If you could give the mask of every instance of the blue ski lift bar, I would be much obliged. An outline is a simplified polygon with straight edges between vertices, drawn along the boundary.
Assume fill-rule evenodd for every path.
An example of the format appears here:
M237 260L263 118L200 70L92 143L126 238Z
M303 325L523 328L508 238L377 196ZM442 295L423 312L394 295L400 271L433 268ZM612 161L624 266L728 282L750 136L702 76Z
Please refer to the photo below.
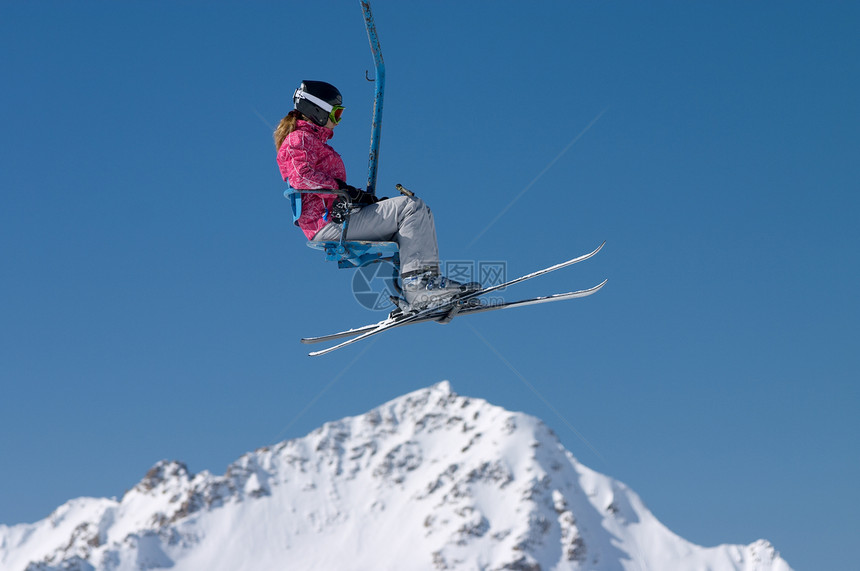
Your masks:
M370 193L375 193L381 133L383 99L385 83L385 68L380 46L370 7L369 2L360 0L361 7L364 15L366 28L375 64L375 96L369 157L368 178L366 189Z

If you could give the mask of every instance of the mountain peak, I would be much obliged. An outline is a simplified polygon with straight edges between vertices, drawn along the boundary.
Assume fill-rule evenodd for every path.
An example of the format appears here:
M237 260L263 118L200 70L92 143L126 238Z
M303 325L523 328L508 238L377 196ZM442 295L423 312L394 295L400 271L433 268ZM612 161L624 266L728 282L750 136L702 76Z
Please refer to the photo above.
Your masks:
M280 569L287 561L295 568L339 569L398 568L439 569L629 569L650 568L782 571L790 569L766 541L745 546L697 547L673 534L658 522L629 487L580 465L540 420L454 393L448 381L394 399L362 415L328 423L304 437L249 452L230 465L224 475L191 474L182 462L159 461L121 500L82 500L66 508L59 526L49 518L31 525L0 527L0 568L15 571L154 569Z

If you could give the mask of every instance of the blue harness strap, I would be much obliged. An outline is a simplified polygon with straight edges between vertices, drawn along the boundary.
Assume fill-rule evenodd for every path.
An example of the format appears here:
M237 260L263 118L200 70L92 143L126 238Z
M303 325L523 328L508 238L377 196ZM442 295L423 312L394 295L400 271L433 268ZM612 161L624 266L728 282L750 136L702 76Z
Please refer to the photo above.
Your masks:
M302 193L297 191L291 187L288 186L287 190L284 192L284 196L290 200L291 208L293 216L293 223L298 226L298 221L302 213ZM329 219L329 209L326 208L323 218L327 223Z
M286 197L290 199L291 208L293 216L293 223L298 226L298 221L301 215L302 207L302 197L300 192L294 192L292 188L288 188L288 190L284 193Z

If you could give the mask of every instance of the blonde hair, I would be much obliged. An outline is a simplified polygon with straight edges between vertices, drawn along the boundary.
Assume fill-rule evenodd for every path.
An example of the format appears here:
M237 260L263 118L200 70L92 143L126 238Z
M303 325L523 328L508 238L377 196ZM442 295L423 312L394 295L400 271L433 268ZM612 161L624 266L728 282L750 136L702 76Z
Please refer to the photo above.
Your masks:
M295 110L291 111L283 118L274 132L274 140L276 148L279 149L288 135L295 130L297 120L305 118L299 111Z

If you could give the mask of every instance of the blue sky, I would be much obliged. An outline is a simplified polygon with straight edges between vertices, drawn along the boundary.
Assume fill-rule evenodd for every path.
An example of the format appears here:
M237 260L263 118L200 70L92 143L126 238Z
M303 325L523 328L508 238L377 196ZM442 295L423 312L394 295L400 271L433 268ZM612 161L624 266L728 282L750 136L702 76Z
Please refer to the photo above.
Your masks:
M457 392L542 417L582 462L631 486L670 529L697 544L744 543L767 537L796 569L838 569L857 563L849 548L859 526L859 290L860 52L856 33L860 11L855 3L743 2L376 2L372 3L388 72L378 190L390 195L396 182L413 189L433 207L444 260L505 261L512 277L608 244L595 259L507 291L510 298L583 288L610 279L603 291L588 299L404 328L322 358L312 359L297 339L382 319L353 300L351 274L324 262L291 225L270 132L291 106L291 93L302 79L327 80L342 89L347 111L334 139L353 184L365 183L373 89L364 77L372 62L358 2L4 3L0 9L3 206L0 210L0 459L0 524L32 523L71 497L120 495L162 457L218 473L245 451L305 434L326 421L359 413L407 392L448 378Z

